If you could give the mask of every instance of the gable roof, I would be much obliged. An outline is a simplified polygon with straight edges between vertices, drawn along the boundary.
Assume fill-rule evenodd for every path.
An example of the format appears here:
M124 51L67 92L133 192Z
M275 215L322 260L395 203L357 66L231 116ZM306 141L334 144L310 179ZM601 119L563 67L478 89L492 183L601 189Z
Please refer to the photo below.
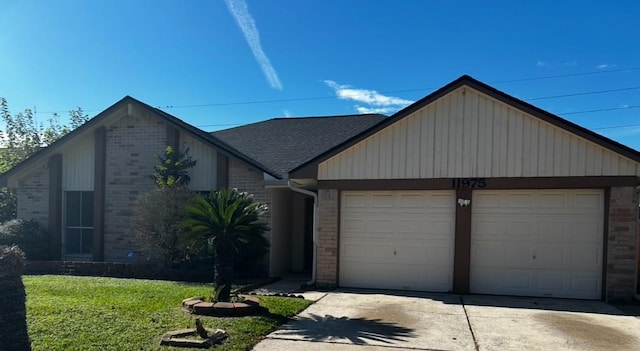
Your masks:
M290 178L317 178L318 165L322 162L378 132L401 120L459 88L463 86L467 86L526 113L597 144L603 147L637 162L640 162L640 152L603 136L558 116L550 113L498 90L467 75L466 74L396 113L374 127L359 135L338 145L322 154L290 171Z
M285 177L289 171L314 158L385 120L387 116L376 114L290 118L278 118L224 130L213 132L214 136L251 158L259 161L273 174L280 178Z
M210 145L225 153L241 160L265 172L270 173L263 165L239 152L221 140L210 134L183 121L176 117L142 102L129 96L126 96L109 107L73 131L19 163L11 169L0 175L0 186L6 186L9 177L40 161L47 156L51 155L63 145L78 136L98 127L111 115L128 104L135 104L145 109L158 115L171 125L180 129L187 131L205 143Z

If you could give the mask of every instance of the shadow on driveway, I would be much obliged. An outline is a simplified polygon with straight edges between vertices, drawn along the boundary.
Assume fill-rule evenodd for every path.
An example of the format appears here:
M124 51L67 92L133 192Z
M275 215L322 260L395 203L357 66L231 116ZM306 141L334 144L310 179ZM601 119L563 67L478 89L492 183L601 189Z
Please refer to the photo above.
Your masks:
M303 337L303 340L314 341L328 341L332 339L345 339L356 345L365 345L373 342L385 344L389 344L415 337L414 330L378 319L355 318L341 317L337 318L333 316L329 315L322 316L314 314L310 314L307 316L297 316L294 321L281 327L278 333L281 336L296 336Z

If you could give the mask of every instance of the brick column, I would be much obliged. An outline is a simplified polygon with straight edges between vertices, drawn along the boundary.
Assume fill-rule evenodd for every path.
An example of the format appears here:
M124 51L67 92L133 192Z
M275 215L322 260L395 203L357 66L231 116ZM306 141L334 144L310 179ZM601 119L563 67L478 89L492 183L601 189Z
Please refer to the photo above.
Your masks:
M606 290L605 301L610 302L630 302L635 292L635 270L637 250L638 224L638 205L635 187L612 187L610 191L608 217L607 258L606 269Z
M320 189L318 195L318 216L317 239L317 261L316 282L319 287L333 287L337 286L338 278L338 239L339 217L339 194L338 190L334 190Z

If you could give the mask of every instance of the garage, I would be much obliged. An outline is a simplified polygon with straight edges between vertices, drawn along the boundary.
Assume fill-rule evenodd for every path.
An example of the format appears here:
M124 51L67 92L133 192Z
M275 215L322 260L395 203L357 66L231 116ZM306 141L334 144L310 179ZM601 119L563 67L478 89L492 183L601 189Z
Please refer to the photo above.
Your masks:
M640 152L506 94L468 76L463 76L384 120L365 132L334 148L292 171L290 177L301 182L317 178L318 200L317 284L329 287L340 286L505 295L591 299L600 299L610 302L628 302L635 296L638 259L638 190L640 186Z
M341 230L340 247L340 286L348 287L412 290L446 292L451 291L452 285L454 242L455 191L344 191L341 196L340 225Z
M602 287L604 216L604 190L494 190L474 191L472 202L470 291L474 293L499 294L590 299L600 299Z

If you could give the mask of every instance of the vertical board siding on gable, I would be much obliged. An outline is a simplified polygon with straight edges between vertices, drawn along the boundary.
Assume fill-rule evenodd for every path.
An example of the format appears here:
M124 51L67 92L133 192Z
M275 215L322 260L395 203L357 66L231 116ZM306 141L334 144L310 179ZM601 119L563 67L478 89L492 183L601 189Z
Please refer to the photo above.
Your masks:
M76 144L71 145L63 151L62 184L64 191L94 191L94 185L95 161L94 150L94 139L92 135Z
M523 177L640 175L640 167L636 162L617 154L594 143L468 87L461 87L319 164L318 175L320 180L351 179L402 179L470 177Z
M189 170L189 174L191 178L189 188L198 191L206 191L217 188L217 152L210 146L193 137L190 134L180 131L180 152L184 151L188 146L189 150L188 155L198 162L195 167Z

